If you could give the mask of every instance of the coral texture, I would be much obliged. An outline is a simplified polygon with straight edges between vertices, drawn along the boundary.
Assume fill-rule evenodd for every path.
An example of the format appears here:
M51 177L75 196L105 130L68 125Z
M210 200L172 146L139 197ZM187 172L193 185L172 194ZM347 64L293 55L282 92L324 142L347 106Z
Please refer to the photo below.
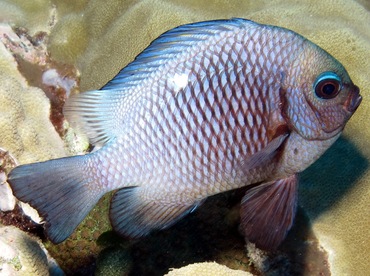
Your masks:
M203 262L205 263L201 263L191 264L177 269L173 269L167 274L165 275L170 276L187 276L191 275L208 276L212 276L216 275L223 276L245 276L252 275L251 273L243 271L237 270L233 270L223 265L218 264L215 262Z
M58 116L50 116L51 105L45 91L30 84L39 78L41 83L44 75L48 76L47 57L45 46L36 45L39 41L30 41L24 33L16 34L9 25L0 23L0 100L0 146L1 150L0 169L1 174L7 173L17 164L21 164L42 161L67 155L64 147L71 142L64 142L57 133L56 128L49 119L53 118L56 120ZM3 176L1 183L2 196L0 205L2 211L13 209L15 201ZM28 216L39 217L34 210L21 203L23 210L27 209L32 212L27 212ZM49 88L56 89L52 82L58 80L55 76L46 80ZM28 76L27 80L24 75Z
M39 31L45 32L49 31L53 24L55 18L54 9L53 10L50 4L50 1L46 0L25 1L19 0L0 0L0 21L4 23L11 23L17 26L24 26L28 29L30 34L33 35Z
M108 248L107 250L103 250L99 255L96 266L97 266L94 275L99 276L121 276L128 275L131 270L132 266L132 261L130 256L128 252L119 248Z
M40 240L37 239L30 236L24 232L12 226L4 226L0 225L0 270L2 275L64 275L53 259L48 256Z
M21 164L41 161L65 155L64 145L62 140L57 133L49 119L50 109L50 103L44 92L40 88L29 86L26 80L20 73L17 68L17 64L14 58L5 47L4 44L0 43L0 119L0 146L11 153ZM3 24L0 28L7 28Z

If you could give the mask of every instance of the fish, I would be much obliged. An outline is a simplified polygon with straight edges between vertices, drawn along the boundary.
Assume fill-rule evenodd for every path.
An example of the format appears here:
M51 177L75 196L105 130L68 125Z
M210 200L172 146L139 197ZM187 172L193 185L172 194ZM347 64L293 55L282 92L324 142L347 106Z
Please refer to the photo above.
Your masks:
M114 191L110 204L109 215L113 230L124 237L139 238L159 230L167 228L198 208L210 196L249 185L240 204L240 231L249 241L266 250L275 250L284 239L293 223L297 206L299 174L319 158L339 137L347 122L359 106L362 99L359 89L352 81L343 65L322 48L295 32L281 27L261 24L243 18L231 18L193 23L180 26L163 33L102 88L73 95L65 102L64 115L72 126L84 132L95 149L89 153L18 166L10 172L7 179L16 198L33 206L41 215L46 236L54 243L60 243L67 239L104 194Z

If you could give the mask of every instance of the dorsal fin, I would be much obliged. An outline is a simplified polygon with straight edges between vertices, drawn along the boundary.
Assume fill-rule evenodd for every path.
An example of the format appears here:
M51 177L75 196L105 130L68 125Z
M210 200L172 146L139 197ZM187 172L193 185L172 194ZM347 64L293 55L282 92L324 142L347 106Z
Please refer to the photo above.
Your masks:
M71 124L75 128L79 129L87 135L91 144L101 146L117 136L122 129L122 123L126 115L127 105L126 99L129 94L116 90L95 90L71 96L66 102L63 112L66 118Z
M122 87L122 85L127 86L135 85L150 74L157 71L159 67L166 63L190 47L199 42L204 41L224 31L235 31L235 29L257 24L255 22L239 18L234 18L227 20L217 20L200 22L189 24L179 26L164 33L156 39L127 66L120 71L114 78L105 85L102 89L114 89Z
M141 99L138 97L132 98L128 96L133 93L140 93L140 89L134 91L131 87L139 85L145 85L145 81L153 74L161 70L160 67L179 57L177 56L196 44L218 35L222 32L229 31L234 35L236 29L258 24L244 19L235 18L228 20L218 20L201 22L190 24L180 26L164 33L155 40L132 62L124 68L110 81L100 90L90 91L73 96L66 103L64 110L67 119L76 127L81 128L86 133L89 138L91 143L95 145L101 145L117 136L122 129L122 125L125 120L128 107L135 105L135 101ZM131 99L128 104L126 99Z

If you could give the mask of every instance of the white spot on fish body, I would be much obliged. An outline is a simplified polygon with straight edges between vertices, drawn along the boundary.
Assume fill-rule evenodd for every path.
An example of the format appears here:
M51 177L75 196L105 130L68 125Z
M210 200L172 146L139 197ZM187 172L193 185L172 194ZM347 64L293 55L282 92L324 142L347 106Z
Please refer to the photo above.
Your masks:
M175 97L178 93L179 92L187 86L189 79L188 75L184 73L183 74L179 74L175 73L173 76L168 79L168 85L175 95L174 95Z

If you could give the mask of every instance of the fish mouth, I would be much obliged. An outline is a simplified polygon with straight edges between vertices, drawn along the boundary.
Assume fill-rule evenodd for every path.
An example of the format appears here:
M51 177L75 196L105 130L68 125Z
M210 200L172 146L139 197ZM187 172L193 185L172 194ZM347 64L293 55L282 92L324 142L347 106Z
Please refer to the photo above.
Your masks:
M362 100L362 96L359 94L360 92L359 88L355 85L354 84L354 88L351 92L350 95L346 101L344 106L345 106L348 112L353 113L356 111L360 104Z

